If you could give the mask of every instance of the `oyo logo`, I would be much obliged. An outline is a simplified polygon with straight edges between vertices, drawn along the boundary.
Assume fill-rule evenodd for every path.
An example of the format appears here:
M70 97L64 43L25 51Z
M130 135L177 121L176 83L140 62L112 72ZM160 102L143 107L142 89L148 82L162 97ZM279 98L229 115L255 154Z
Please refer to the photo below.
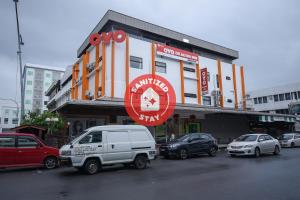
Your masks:
M92 34L89 39L90 44L94 46L98 45L102 42L100 41L107 43L105 44L109 44L111 40L113 40L119 43L123 42L126 38L126 34L125 32L121 30L117 30L117 31L105 33L105 32L100 33L102 34L96 33Z
M124 99L125 101L125 107L128 114L134 121L140 124L147 126L156 126L161 124L167 120L172 114L174 110L176 103L176 96L173 88L169 82L164 78L157 75L148 74L140 76L135 79L127 86Z

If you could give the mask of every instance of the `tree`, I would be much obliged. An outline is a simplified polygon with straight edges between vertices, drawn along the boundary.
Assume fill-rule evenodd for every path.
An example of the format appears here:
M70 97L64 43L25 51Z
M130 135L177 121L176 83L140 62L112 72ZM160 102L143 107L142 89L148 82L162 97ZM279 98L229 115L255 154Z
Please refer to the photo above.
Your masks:
M24 119L21 124L22 125L33 125L42 127L48 129L48 133L53 133L57 132L64 127L65 123L64 119L63 119L59 113L55 112L52 112L46 111L40 114L37 112L30 112L26 114ZM54 121L47 121L47 117L49 119L58 119Z

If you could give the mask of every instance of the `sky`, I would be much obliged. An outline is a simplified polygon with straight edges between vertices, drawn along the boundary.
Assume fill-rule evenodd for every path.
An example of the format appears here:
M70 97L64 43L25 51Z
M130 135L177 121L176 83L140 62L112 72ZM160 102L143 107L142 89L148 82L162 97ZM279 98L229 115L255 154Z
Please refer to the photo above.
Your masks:
M164 27L239 51L239 59L234 61L237 65L244 65L246 86L247 91L275 86L300 81L300 1L296 0L189 0L112 0L108 1L100 0L19 0L19 16L21 35L25 44L22 48L23 63L32 63L60 67L64 68L76 61L76 52L84 40L100 20L107 10L111 9L148 22ZM17 36L15 12L13 0L0 0L0 98L19 98L19 76L17 57Z

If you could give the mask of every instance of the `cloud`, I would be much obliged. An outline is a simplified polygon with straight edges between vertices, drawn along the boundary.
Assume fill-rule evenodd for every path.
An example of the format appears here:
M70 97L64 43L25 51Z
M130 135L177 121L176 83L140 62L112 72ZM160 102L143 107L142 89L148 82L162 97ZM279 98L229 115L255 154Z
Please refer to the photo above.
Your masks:
M84 40L108 9L110 9L177 31L211 42L240 51L240 58L235 61L238 65L245 65L246 89L250 90L298 81L299 77L300 49L300 1L294 0L287 1L273 0L244 0L240 1L232 0L221 1L207 0L196 1L190 0L153 0L149 1L131 0L94 1L90 0L84 1L76 1L67 0L63 1L55 0L48 1L20 0L19 4L20 24L21 32L24 41L23 52L24 63L28 62L33 63L62 67L73 63L76 58L76 51ZM3 29L0 33L0 63L1 97L15 97L14 90L6 90L8 84L12 88L18 87L15 80L17 61L16 52L17 42L16 25L13 1L0 1L0 22Z

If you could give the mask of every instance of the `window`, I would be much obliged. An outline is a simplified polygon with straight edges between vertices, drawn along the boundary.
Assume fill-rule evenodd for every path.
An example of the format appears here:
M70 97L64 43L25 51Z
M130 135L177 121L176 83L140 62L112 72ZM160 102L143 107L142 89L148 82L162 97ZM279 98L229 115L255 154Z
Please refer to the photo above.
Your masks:
M257 98L254 98L254 104L258 104L258 102Z
M130 66L131 68L142 69L142 62L143 64L142 58L137 57L133 56L130 56Z
M9 110L8 109L4 109L6 110L4 111L6 116L10 115L9 114Z
M195 72L195 69L194 68L184 67L184 71Z
M262 97L258 97L258 103L261 104L262 104Z
M48 103L48 101L44 101L44 105L47 105Z
M260 135L262 136L259 136L258 141L265 141L266 140L264 135Z
M32 95L32 90L26 90L26 94L30 95L31 93Z
M25 83L27 83L27 85L32 85L32 81L29 80Z
M87 135L80 140L79 143L80 144L98 143L102 142L102 132L100 131L96 131L98 132L92 132Z
M226 80L231 80L231 77L230 76L226 76Z
M200 134L200 139L208 140L212 139L207 135L203 134Z
M268 103L267 96L263 96L265 97L262 97L263 101L263 103Z
M232 103L232 99L227 99L228 104L229 103Z
M4 124L8 124L9 119L8 118L4 118Z
M18 112L15 110L13 110L13 115L14 117L18 117Z
M166 63L162 62L155 61L156 71L156 72L165 73L166 73Z
M297 94L298 98L300 98L300 91L297 92L298 96Z
M285 93L285 100L291 100L291 94L289 93Z
M0 136L0 147L3 148L7 147L7 148L11 147L15 147L15 137L13 136Z
M32 76L33 75L33 71L27 71L27 75L30 76Z
M279 94L279 99L280 101L284 101L284 94Z
M186 97L195 98L198 96L196 94L190 93L184 93L185 98Z
M211 97L209 96L203 96L203 105L211 105Z
M292 98L296 100L298 99L297 92L292 92Z
M12 120L12 124L18 124L18 118L13 118Z
M38 144L36 140L32 137L28 136L18 136L17 143L19 148L20 147L25 148L36 147Z
M31 100L27 99L25 100L25 104L31 104Z
M278 95L274 95L274 101L277 102L279 101L279 99Z

